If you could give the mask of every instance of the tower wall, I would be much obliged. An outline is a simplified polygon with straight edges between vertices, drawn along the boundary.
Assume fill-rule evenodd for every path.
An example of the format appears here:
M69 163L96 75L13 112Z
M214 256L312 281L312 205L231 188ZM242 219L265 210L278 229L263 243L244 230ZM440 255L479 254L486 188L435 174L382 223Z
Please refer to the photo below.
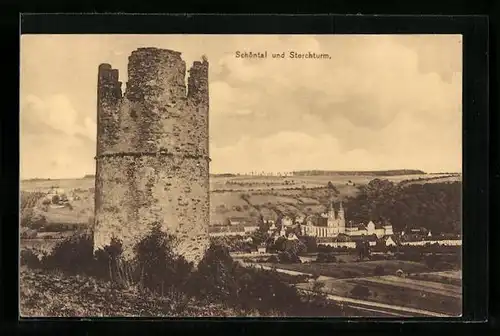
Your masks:
M163 230L173 234L180 239L176 251L195 263L199 261L208 245L209 194L208 119L209 108L208 89L208 61L194 62L188 82L188 89L185 84L186 66L179 52L153 48L139 48L129 56L127 88L123 98L119 89L118 72L106 64L99 67L98 84L98 123L96 189L94 244L95 250L109 244L112 237L116 237L123 241L125 256L132 256L133 245L152 229L153 223L160 223Z

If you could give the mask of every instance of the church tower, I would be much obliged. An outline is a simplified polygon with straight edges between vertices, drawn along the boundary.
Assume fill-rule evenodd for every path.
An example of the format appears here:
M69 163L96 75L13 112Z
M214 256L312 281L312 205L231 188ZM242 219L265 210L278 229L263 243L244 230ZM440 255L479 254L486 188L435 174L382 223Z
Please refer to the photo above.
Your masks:
M340 202L340 205L338 215L339 233L345 233L346 222L345 221L345 214L342 202Z
M335 211L333 205L333 201L332 201L329 206L328 210L327 219L327 226L330 227L335 227L336 221Z

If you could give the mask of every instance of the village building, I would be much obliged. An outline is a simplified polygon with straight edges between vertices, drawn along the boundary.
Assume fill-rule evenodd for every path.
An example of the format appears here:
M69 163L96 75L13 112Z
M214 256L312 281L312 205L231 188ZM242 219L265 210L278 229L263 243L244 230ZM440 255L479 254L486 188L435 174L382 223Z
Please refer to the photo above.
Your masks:
M275 224L273 223L272 223L268 230L268 234L271 235L275 232L276 232L277 228Z
M248 219L244 217L229 217L228 220L230 225L242 225L246 223L248 223Z
M259 225L255 222L249 221L247 221L243 223L245 233L251 233L256 231L259 229Z
M397 245L393 238L390 236L386 238L384 243L385 243L386 246L395 246Z
M295 217L295 221L294 222L299 225L303 224L306 218L304 215L300 214Z
M282 227L283 226L284 226L288 227L293 225L294 223L293 219L289 216L288 215L284 216L281 220Z
M257 252L260 254L264 254L268 251L267 250L266 246L258 246L257 248Z

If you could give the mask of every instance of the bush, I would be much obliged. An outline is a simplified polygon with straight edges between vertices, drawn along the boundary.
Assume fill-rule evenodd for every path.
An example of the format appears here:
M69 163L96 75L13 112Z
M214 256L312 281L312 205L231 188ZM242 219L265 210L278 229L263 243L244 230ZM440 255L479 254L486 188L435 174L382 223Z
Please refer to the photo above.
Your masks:
M118 239L112 238L109 245L97 250L94 255L95 261L95 265L93 269L93 275L101 279L112 281L122 282L122 280L124 277L120 263L123 251L122 244Z
M22 211L21 214L20 223L21 227L31 228L29 229L37 230L45 226L47 223L45 216L35 213L33 209L29 208Z
M21 250L20 257L20 265L29 267L34 269L41 268L41 264L40 260L36 254L31 250L29 249L24 249L26 250Z
M53 204L57 204L59 203L61 199L59 195L54 195L52 198L52 202Z
M316 262L320 263L337 262L337 260L336 256L332 253L318 253L317 257Z
M385 274L385 270L383 266L381 265L377 265L374 269L373 274L376 276L381 276Z
M237 285L235 275L235 270L237 265L229 254L228 250L225 246L217 245L212 243L207 250L204 256L198 265L197 269L190 278L188 284L188 289L189 293L201 299L212 301L225 301L234 296L237 290Z
M20 235L21 239L32 239L37 237L37 232L38 231L23 227L20 231Z
M280 252L279 254L278 252L278 257L279 263L288 264L301 263L301 261L297 254L296 254L292 252Z
M358 298L365 298L369 297L371 293L368 287L361 285L356 285L351 291L351 295Z
M267 261L269 263L279 263L280 261L278 257L279 256L273 255L269 257Z
M303 315L308 312L325 315L340 313L324 310L334 308L323 301L323 294L317 294L314 299L304 301L297 289L287 283L298 281L297 277L291 278L276 272L244 267L232 259L226 247L212 243L195 270L184 258L174 253L175 238L167 233L162 232L159 225L155 225L150 234L139 241L134 249L134 258L130 261L124 261L121 241L113 238L108 246L98 250L93 254L92 236L82 235L70 238L58 244L49 256L43 257L41 263L32 251L22 253L21 263L28 266L61 271L72 274L83 274L124 286L133 286L138 285L145 290L173 298L179 308L187 305L191 298L197 298L200 304L222 304L227 307L249 311L269 312L278 311L286 315ZM286 252L288 258L299 258Z
M51 254L43 258L42 263L44 268L49 269L56 269L71 274L83 274L92 275L92 271L95 266L93 252L93 240L91 236L87 235L77 235L61 242L56 245Z
M163 232L159 224L155 224L152 229L150 234L143 238L134 248L135 257L134 262L134 274L139 280L141 286L149 289L157 293L162 294L175 288L183 288L192 269L192 265L185 260L183 256L178 256L174 253L173 248L176 240L173 235Z

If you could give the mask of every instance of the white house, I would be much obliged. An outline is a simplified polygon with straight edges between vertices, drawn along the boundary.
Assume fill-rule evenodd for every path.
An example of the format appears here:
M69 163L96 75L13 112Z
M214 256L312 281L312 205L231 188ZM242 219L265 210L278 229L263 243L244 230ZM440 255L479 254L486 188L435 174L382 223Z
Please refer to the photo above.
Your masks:
M460 239L448 239L444 240L427 240L411 241L401 242L401 245L416 246L424 246L428 244L436 244L444 246L461 246L462 244L462 240Z
M303 224L305 220L305 216L303 215L297 215L295 219L295 223L298 224Z
M261 254L265 254L266 252L266 247L264 246L259 246L257 249L258 253Z
M392 238L392 237L389 236L385 241L385 245L388 246L396 246L396 244Z
M293 224L293 219L288 216L286 216L282 218L281 223L284 226L292 226Z
M330 246L336 248L340 248L344 247L349 248L356 248L356 243L352 241L344 242L333 241L331 242L326 242L318 243L318 245Z
M274 233L277 229L276 225L273 223L272 223L268 230L268 234L270 235Z
M393 234L393 230L392 225L376 225L371 221L367 224L366 229L366 233L367 235L371 235L376 234L377 238L381 238L385 236L388 236Z
M243 224L245 233L251 233L256 231L260 228L259 227L257 224L249 222Z

